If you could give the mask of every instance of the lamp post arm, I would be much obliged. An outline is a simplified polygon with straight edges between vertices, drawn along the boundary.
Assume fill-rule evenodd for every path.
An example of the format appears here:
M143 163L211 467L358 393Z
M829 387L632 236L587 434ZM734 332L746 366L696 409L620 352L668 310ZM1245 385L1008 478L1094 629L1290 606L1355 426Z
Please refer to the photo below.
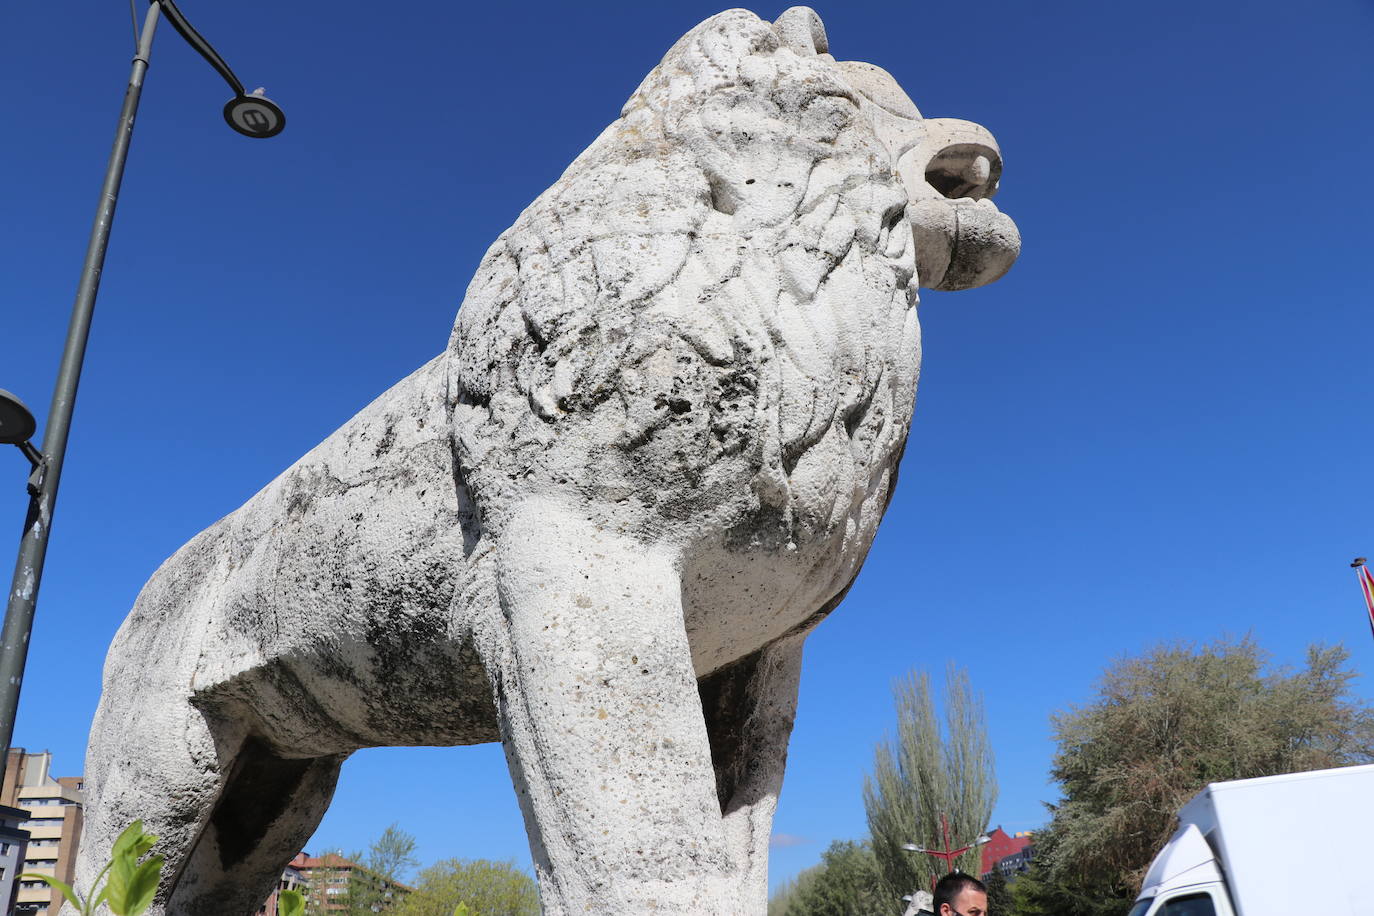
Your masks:
M194 29L172 0L154 0L153 5L161 4L167 20L180 35L220 74L237 96L243 96L247 94L244 86L227 64L203 36Z
M11 744L30 636L54 510L90 326L131 138L160 10L160 0L153 0L147 13L132 67L74 304L54 392L45 427L41 454L31 449L24 452L36 468L30 480L30 500L0 636L0 748L8 749ZM8 753L0 759L0 778L3 778Z
M19 444L18 447L31 464L31 470L27 485L27 490L32 498L38 496L42 488L47 468L47 462L45 456L29 440ZM0 775L3 775L3 765L0 763Z
M44 458L42 453L29 441L25 441L16 445L35 470L41 465L44 464Z

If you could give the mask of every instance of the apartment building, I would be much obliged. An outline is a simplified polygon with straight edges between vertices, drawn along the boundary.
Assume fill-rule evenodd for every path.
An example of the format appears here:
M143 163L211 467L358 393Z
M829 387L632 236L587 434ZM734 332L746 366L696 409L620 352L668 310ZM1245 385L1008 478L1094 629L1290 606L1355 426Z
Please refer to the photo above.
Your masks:
M277 916L279 900L283 891L295 890L305 894L309 894L309 886L307 880L300 870L293 865L288 865L284 870L276 887L257 912L257 916Z
M20 825L29 818L28 812L21 809L0 805L0 913L12 914L18 887L18 877L23 869L29 835Z
M364 908L380 913L385 911L413 890L409 886L389 880L354 862L335 853L327 853L316 858L302 852L291 861L290 866L298 871L308 883L308 898L315 909L327 912L342 912Z
M0 804L25 810L28 818L21 827L30 834L22 871L52 875L69 885L74 881L75 861L83 824L84 795L82 777L51 777L52 754L47 751L30 754L22 748L10 748L4 780L0 787ZM39 880L24 880L19 883L14 912L18 916L48 916L56 913L62 900L61 893Z

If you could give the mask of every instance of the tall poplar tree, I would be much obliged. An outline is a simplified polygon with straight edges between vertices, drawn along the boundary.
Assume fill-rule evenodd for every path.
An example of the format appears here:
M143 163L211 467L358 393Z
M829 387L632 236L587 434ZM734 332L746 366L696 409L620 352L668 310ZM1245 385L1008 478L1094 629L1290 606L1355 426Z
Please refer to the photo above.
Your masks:
M947 817L951 844L954 848L973 842L987 828L997 796L993 754L987 737L982 697L973 691L966 672L951 664L946 671L943 728L927 672L913 672L893 686L898 725L895 738L884 739L875 749L873 772L865 777L863 795L873 850L885 895L894 901L918 889L930 889L933 878L944 874L943 861L901 848L908 843L935 849L942 848L941 814ZM958 859L954 867L976 876L981 872L981 850L975 847Z

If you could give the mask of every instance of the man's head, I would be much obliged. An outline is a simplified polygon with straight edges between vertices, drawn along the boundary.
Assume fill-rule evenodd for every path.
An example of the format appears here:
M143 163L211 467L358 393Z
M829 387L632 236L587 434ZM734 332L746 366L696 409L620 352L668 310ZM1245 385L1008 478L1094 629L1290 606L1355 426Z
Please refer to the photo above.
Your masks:
M933 899L933 908L935 916L987 916L987 889L983 883L970 875L957 872L946 875L935 884Z

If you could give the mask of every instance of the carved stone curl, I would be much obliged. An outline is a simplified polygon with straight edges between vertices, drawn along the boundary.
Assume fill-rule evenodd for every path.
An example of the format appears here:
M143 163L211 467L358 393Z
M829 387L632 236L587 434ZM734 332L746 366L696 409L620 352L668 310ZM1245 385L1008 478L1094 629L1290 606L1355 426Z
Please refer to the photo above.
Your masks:
M739 9L710 18L677 42L603 133L488 251L469 288L447 349L372 404L231 515L193 539L152 576L111 648L85 770L92 802L78 880L89 881L118 830L143 817L169 860L154 914L237 916L252 913L325 813L342 760L362 746L505 743L548 914L764 914L768 841L794 714L803 638L838 603L857 573L890 498L910 422L920 361L916 286L957 289L990 282L1010 267L1020 244L1014 225L991 204L1002 162L991 135L969 122L925 118L885 70L832 58L820 18L799 6L771 24Z

